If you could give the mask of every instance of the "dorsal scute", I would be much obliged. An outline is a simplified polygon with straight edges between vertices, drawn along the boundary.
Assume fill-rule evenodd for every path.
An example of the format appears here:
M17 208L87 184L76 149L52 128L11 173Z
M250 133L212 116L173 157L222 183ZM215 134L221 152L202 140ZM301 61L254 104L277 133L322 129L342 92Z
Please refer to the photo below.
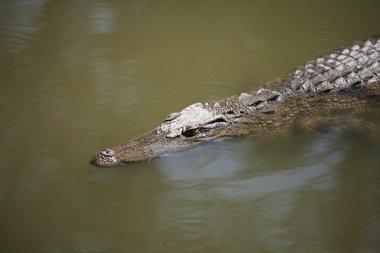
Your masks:
M371 39L355 44L350 47L340 49L330 54L321 57L304 65L299 67L288 75L279 83L295 92L308 94L317 93L324 93L332 91L338 92L348 90L352 88L356 89L366 85L375 83L380 81L380 38L375 39Z

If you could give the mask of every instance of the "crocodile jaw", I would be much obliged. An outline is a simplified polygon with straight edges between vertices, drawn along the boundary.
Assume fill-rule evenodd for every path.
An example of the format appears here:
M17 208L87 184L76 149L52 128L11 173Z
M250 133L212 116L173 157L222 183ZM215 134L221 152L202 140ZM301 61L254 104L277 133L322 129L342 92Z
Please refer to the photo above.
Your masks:
M200 142L194 138L188 138L184 136L166 137L167 133L158 133L156 128L151 131L131 140L129 140L121 144L108 149L104 149L95 154L90 160L91 164L98 167L113 167L146 160L150 160L164 155L173 153L190 148ZM109 155L104 151L109 151Z

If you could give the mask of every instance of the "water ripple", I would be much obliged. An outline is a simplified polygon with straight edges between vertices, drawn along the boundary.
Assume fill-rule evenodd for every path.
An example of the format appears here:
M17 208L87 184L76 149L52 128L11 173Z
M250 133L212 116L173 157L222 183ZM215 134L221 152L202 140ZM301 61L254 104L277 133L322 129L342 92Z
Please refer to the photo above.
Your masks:
M199 192L191 191L186 193L181 193L181 198L177 198L175 192L169 192L167 197L161 204L155 216L156 224L155 232L148 238L148 244L164 252L166 251L170 251L172 247L186 251L198 249L207 246L210 241L210 225L206 218L207 214L207 210L203 206L202 201L193 200L203 196L191 196L194 195L199 195ZM181 206L181 208L172 208L176 206Z
M30 1L22 1L12 1L7 4L2 5L2 9L0 12L0 56L4 56L13 53L17 53L28 46L30 42L36 38L37 34L42 26L38 22L43 13L43 10L46 0Z
M102 232L96 232L93 231L89 232L79 232L68 234L63 235L47 243L44 247L42 252L95 252L123 252L123 248L125 249L126 245L120 239L113 235Z

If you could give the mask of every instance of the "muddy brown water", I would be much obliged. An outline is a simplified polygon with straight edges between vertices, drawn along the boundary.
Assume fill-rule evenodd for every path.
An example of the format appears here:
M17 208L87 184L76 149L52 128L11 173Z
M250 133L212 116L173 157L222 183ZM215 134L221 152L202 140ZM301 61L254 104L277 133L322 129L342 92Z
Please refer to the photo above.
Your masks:
M316 136L296 136L260 144L249 138L219 141L164 158L113 169L94 168L88 162L90 156L99 149L133 137L158 125L168 113L177 111L190 104L216 99L235 94L280 76L306 61L346 44L380 32L379 1L244 1L79 1L16 0L0 2L0 252L217 252L378 252L380 248L380 145L331 130Z

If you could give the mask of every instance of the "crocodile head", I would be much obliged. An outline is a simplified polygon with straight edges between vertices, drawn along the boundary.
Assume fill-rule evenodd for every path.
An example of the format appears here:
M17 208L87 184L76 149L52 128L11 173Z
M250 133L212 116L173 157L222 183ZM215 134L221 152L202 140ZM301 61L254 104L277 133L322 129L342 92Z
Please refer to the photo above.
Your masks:
M161 125L149 132L111 148L104 149L94 155L90 161L93 165L101 167L111 167L137 161L147 160L186 149L202 142L229 136L235 136L248 134L253 129L258 130L259 126L253 128L247 127L248 121L246 115L250 115L251 120L261 116L253 112L257 110L264 114L273 113L272 103L282 99L282 95L278 92L264 89L261 89L254 95L243 93L238 96L233 96L221 101L209 104L196 103L189 106L179 112L171 113L164 121ZM262 122L262 118L259 118L257 122Z
M187 149L203 141L210 140L228 135L226 130L230 124L234 124L238 119L226 116L222 113L218 113L207 104L196 103L187 107L180 112L170 114L160 126L142 135L113 147L102 150L93 156L90 161L93 165L101 167L111 167L139 161L152 159L163 155Z

